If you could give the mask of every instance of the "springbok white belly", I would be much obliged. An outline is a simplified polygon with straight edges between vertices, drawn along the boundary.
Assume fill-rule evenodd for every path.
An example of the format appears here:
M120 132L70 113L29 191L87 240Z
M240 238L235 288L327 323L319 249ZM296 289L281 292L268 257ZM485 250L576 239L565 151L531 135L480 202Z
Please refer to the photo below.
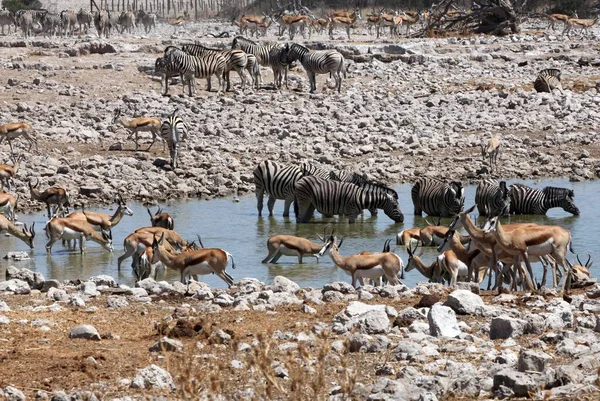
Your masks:
M550 238L546 241L538 245L529 246L527 249L528 254L531 255L544 255L551 254L553 251L553 238Z
M468 266L464 263L462 261L458 260L457 267L458 265L458 277L463 277L466 279L468 276Z
M73 230L67 227L65 227L62 233L61 238L65 240L78 240L84 236L81 232Z
M189 266L185 269L188 275L205 275L212 274L213 270L208 262L202 262L202 263L194 265Z
M359 278L364 278L373 280L377 279L381 277L385 274L383 268L379 265L378 265L368 269L364 269L356 270L354 277L358 279ZM350 272L346 271L347 275L352 275Z

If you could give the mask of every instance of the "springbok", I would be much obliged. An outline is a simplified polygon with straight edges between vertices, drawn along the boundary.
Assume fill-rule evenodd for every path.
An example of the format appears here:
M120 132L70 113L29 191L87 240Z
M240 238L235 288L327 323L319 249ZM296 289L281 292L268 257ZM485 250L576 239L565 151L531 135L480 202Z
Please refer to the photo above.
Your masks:
M122 256L118 257L118 269L120 272L120 267L122 262L129 257L133 257L134 264L147 247L152 247L152 240L155 235L163 235L167 242L167 250L175 252L175 249L180 250L187 244L186 242L179 234L172 230L165 229L161 227L143 227L138 229L133 233L125 237L123 244L125 252Z
M114 112L112 123L113 125L118 121L123 127L130 131L130 133L127 139L129 140L135 134L135 143L136 145L135 150L137 151L139 147L138 138L138 132L151 132L153 137L152 142L146 151L149 151L156 141L158 139L162 140L163 144L163 151L165 151L166 142L161 136L161 120L156 118L140 117L134 118L127 120L121 116L121 109L117 108Z
M17 157L12 157L13 165L4 164L0 164L0 181L4 189L5 186L10 192L11 188L11 184L14 185L14 179L18 170L20 166L20 162L24 157L22 154Z
M408 246L414 243L420 244L421 240L420 233L422 229L417 227L403 230L397 234L396 241L396 245L403 245Z
M491 171L494 171L495 168L497 168L497 160L500 150L501 144L498 138L492 137L487 144L487 148L484 143L481 143L481 149L483 158L488 160L490 167Z
M54 217L46 225L46 232L50 238L46 246L46 251L51 255L51 249L54 243L59 239L63 239L68 242L71 240L78 240L80 245L80 252L84 253L86 249L86 240L90 240L99 244L105 249L111 252L113 251L112 240L112 231L98 233L87 221L64 218L60 218Z
M439 262L439 257L436 257L432 263L428 267L421 259L422 251L418 254L414 254L417 249L418 245L414 247L414 250L411 246L407 246L406 249L409 256L406 268L406 272L416 269L426 278L431 282L439 282L443 280L442 275L442 271Z
M187 277L191 276L204 275L213 273L224 280L230 288L233 283L233 278L227 273L226 268L231 257L232 267L235 269L235 262L231 254L219 248L205 248L174 255L165 248L165 239L163 234L158 241L154 236L152 247L153 253L151 263L154 264L160 261L168 268L181 272L181 282L185 284ZM188 286L189 288L189 281L187 281Z
M25 224L22 229L21 229L7 219L4 215L0 215L0 233L7 233L23 241L32 249L34 248L34 244L35 230L34 232L35 223L29 228Z
M64 188L56 187L51 187L41 192L37 187L39 184L39 179L33 186L30 180L28 182L31 198L45 203L47 207L48 217L50 220L52 217L50 204L57 205L56 212L58 214L63 214L68 213L68 207L70 206L68 193Z
M589 270L592 266L593 262L591 260L591 255L588 255L588 259L585 264L581 262L578 254L577 257L578 264L573 264L567 259L565 259L568 265L573 276L573 282L584 282L589 281L590 276L590 272Z
M399 256L392 252L378 253L366 255L353 255L346 257L342 257L339 253L339 249L343 243L344 237L338 243L335 236L331 234L322 248L318 255L322 256L328 251L331 258L335 265L352 277L352 286L356 289L356 281L358 277L362 286L365 278L376 280L385 274L388 281L391 285L397 285L404 276L404 272L403 263Z
M521 227L511 231L504 230L498 216L489 220L489 228L485 231L488 233L493 233L496 243L496 247L498 247L514 257L514 266L519 266L520 260L524 261L526 265L528 274L533 283L534 277L530 262L530 255L534 255L539 257L548 255L552 256L556 264L560 265L567 272L568 267L565 260L568 249L572 251L571 244L571 234L566 230L558 226L546 226L542 225ZM555 265L553 272L553 286L557 287L557 269Z
M158 207L157 212L153 215L148 207L147 210L150 216L151 222L152 227L161 227L166 229L173 230L174 228L174 220L169 214L162 211L162 208Z
M12 146L12 141L17 138L21 136L27 140L30 144L28 151L29 152L34 144L35 144L37 154L39 151L37 141L32 135L34 131L30 124L24 123L10 123L8 124L0 125L0 144L6 139L10 145L11 154L14 154Z
M567 34L568 37L570 37L569 32L574 28L580 28L580 33L586 37L588 36L588 30L594 25L595 25L599 17L598 15L592 20L581 19L575 18L569 18L565 24L565 28L562 35Z
M262 260L262 263L277 263L277 262L281 256L298 256L298 264L303 264L303 255L313 256L317 259L317 263L319 259L319 255L318 255L324 244L316 244L304 238L290 235L278 234L268 238L267 242L268 254L266 258ZM319 235L319 239L324 243L325 242L324 238Z
M17 205L18 203L19 193L16 198L12 195L7 193L0 193L0 214L1 214L7 217L9 221L13 222L17 219L15 214Z

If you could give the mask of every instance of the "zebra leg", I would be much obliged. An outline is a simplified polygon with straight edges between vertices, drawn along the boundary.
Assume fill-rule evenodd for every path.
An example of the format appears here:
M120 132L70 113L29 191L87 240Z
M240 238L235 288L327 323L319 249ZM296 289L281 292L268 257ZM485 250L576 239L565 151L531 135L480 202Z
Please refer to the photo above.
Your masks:
M163 74L161 78L161 84L162 96L166 96L168 93L168 78L166 74Z
M256 188L256 194L257 204L258 216L260 217L262 216L263 200L264 194L264 190L261 188Z
M211 92L211 77L210 75L207 79L207 91L210 92ZM219 82L220 84L220 81Z
M307 71L308 79L309 77L310 87L310 93L314 93L316 90L316 75L315 73L311 71Z
M237 72L240 77L242 84L242 91L244 91L246 86L246 77L244 71L244 69L238 69ZM229 78L228 76L227 86L227 90L229 90ZM229 76L229 73L228 74Z
M230 72L228 71L223 73L223 79L225 80L226 84L226 90L224 91L228 92L231 90L230 79Z
M268 202L267 204L269 212L269 216L273 216L274 215L273 211L274 209L274 205L276 201L276 198L273 196L269 195ZM285 207L283 216L287 218L286 214ZM288 217L289 215L289 205L288 207Z

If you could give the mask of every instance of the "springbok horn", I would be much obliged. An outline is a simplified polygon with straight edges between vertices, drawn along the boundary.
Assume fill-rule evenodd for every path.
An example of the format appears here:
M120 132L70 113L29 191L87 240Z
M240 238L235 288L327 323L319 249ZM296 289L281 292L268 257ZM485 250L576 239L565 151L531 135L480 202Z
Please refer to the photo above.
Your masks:
M198 240L200 245L200 248L204 248L204 246L201 239L200 235L197 235Z

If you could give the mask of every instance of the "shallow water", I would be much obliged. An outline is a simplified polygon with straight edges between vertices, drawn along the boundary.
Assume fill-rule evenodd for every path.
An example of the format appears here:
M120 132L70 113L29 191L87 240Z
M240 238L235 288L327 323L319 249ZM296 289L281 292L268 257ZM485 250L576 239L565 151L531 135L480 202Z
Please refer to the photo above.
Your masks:
M261 260L267 255L266 242L268 236L281 233L302 236L318 242L317 235L335 228L336 235L347 237L340 251L343 256L365 250L380 251L386 239L390 238L394 247L396 234L406 228L426 225L424 219L412 216L413 208L410 198L410 185L396 185L405 219L404 224L396 224L381 211L377 217L370 217L368 212L354 224L349 225L346 219L322 219L319 215L309 224L296 224L292 213L291 219L281 217L284 202L278 201L275 207L275 217L257 217L256 202L253 194L242 197L238 203L229 198L208 201L192 200L160 206L175 218L175 229L188 241L200 235L205 246L222 248L234 255L236 270L227 269L236 280L245 277L253 277L266 282L279 275L286 276L303 287L319 287L326 283L340 280L350 282L349 276L335 266L327 255L317 263L313 257L305 257L303 265L297 264L297 257L281 257L278 264L262 264ZM43 227L47 219L43 214L20 215L19 220L27 224L36 223L35 249L30 251L27 245L14 237L1 237L0 242L3 256L9 251L23 250L29 251L32 259L19 262L0 260L0 279L4 278L4 269L10 264L31 269L42 273L46 279L83 279L102 274L112 275L121 283L133 285L134 279L131 268L131 259L126 259L118 273L116 260L123 252L123 238L138 228L149 225L149 217L144 206L137 204L128 204L135 216L126 216L113 231L115 252L107 252L97 244L88 241L86 254L81 255L79 250L67 250L58 242L54 244L52 256L47 255L44 247L46 240ZM600 210L595 203L600 194L600 184L596 182L571 183L566 180L546 180L541 182L524 182L537 188L551 185L574 189L581 216L574 217L560 209L552 209L547 216L518 216L510 221L531 221L542 224L559 225L572 232L573 245L584 263L589 252L594 260L600 260L600 227L594 223L600 221ZM425 279L416 270L406 273L404 283L411 286ZM224 288L226 284L213 274L199 278L213 287ZM474 204L475 185L466 188L466 207ZM174 271L160 272L157 279L178 280L180 276ZM421 258L428 264L436 254L435 248L428 248ZM399 246L396 252L406 264L407 258L406 250ZM539 264L535 264L536 276L540 274ZM443 225L450 222L450 218L441 220ZM568 259L574 261L576 256L571 254ZM267 210L265 198L263 213ZM594 269L591 276L598 277ZM113 211L99 210L112 214Z

